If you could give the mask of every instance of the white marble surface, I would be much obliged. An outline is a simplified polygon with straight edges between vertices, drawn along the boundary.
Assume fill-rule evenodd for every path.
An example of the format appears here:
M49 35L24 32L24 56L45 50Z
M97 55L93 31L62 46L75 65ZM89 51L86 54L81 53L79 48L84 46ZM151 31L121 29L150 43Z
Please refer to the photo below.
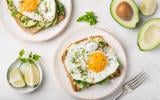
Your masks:
M137 43L137 36L138 28L134 30L129 30L121 27L114 21L110 15L109 8L109 0L73 0L73 15L70 23L65 31L59 36L50 41L45 42L41 43L33 43L20 40L14 37L4 29L2 24L0 24L0 100L45 100L43 99L52 100L73 100L78 99L71 96L62 89L57 83L53 74L53 66L52 62L54 53L59 43L65 35L70 34L70 32L83 27L88 27L89 25L84 23L80 23L76 22L77 17L81 15L86 11L94 11L98 18L99 23L94 27L99 27L112 32L115 37L122 43L128 55L128 71L127 80L139 72L143 70L147 72L149 76L147 80L139 87L131 93L121 98L123 100L160 100L160 90L159 92L160 84L160 60L159 62L160 56L159 49L154 50L149 52L142 52L138 50ZM10 89L6 81L6 70L11 62L16 58L18 51L23 48L26 50L31 50L38 53L42 55L42 59L41 61L44 77L43 83L40 88L36 91L32 93L26 94L22 94L16 93ZM155 15L144 19L154 18L155 17L160 17L159 7ZM105 98L105 100L108 100L117 94L113 94L110 98ZM159 4L158 5L160 6L159 0L157 0ZM139 2L142 0L135 0Z

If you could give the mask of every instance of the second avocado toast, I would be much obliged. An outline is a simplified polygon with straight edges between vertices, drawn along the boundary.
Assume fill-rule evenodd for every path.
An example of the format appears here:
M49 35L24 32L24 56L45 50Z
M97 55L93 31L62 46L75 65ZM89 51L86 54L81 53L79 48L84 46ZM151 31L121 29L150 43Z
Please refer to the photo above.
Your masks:
M7 0L8 7L11 13L11 14L14 18L20 27L25 31L32 33L36 33L42 30L55 25L61 22L65 17L65 9L63 5L59 0L55 0L55 9L56 9L54 18L50 21L49 20L47 21L41 21L34 19L31 18L21 13L21 11L18 11L18 10L15 4L14 5L14 0ZM32 13L30 14L35 13L37 15L39 15L43 16L45 15L41 15L41 14L37 9L39 8L36 8L36 10L28 13ZM41 0L40 3L43 2L47 1L45 5L47 5L47 3L48 0ZM47 8L49 10L49 8L46 7L46 10ZM46 11L46 12L43 13L47 13L47 12L47 10ZM25 2L24 0L23 2ZM52 16L51 14L50 16ZM49 12L48 13L49 14Z

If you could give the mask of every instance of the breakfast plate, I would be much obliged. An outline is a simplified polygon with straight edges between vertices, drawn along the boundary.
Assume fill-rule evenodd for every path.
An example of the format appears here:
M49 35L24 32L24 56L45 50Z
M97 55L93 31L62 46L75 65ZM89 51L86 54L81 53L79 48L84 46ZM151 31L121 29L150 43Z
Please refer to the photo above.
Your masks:
M76 97L83 99L98 99L106 97L110 95L114 92L121 86L124 81L127 71L127 60L125 52L122 46L117 39L113 37L110 33L104 30L96 28L85 28L73 32L66 36L65 37L61 43L60 43L58 48L55 54L54 58L53 62L54 61L53 67L54 69L54 73L58 83L60 84L60 88L61 87L69 93ZM81 91L76 92L74 91L73 90L69 80L63 64L62 57L62 56L64 52L71 43L75 43L77 41L82 40L88 37L93 37L96 36L102 36L106 41L115 51L118 58L118 59L122 65L122 71L120 76L109 81L101 85L97 84L92 86L91 87Z
M43 29L37 33L33 34L29 31L24 30L24 27L20 27L19 23L17 21L17 24L15 20L11 15L11 13L9 9L6 1L8 0L3 0L1 1L0 2L0 20L4 27L5 27L7 31L15 36L20 39L29 41L34 42L40 42L49 40L57 36L58 35L64 30L68 23L70 19L72 11L72 0L60 0L60 1L63 5L65 9L65 17L62 21L57 24L53 26L44 26L49 28ZM45 24L42 24L39 26L43 25L47 25ZM55 24L53 23L57 21L55 21L51 24ZM50 14L46 15L46 16L50 16L48 15ZM34 23L32 20L32 24ZM33 29L36 30L36 28ZM55 18L57 18L56 16ZM36 23L35 25L37 25ZM32 30L31 28L30 30Z
M25 81L25 86L20 87L17 87L13 86L13 83L12 85L13 79L12 81L12 82L10 81L11 73L12 72L13 73L13 70L17 69L15 68L19 68L18 67L21 63L17 58L9 67L7 71L7 75L6 79L8 80L6 80L9 86L12 90L17 92L20 93L28 93L33 91L37 89L37 87L38 89L41 84L43 76L42 74L42 70L40 64L37 62L35 62L35 66L36 66L39 72L39 81L36 85L32 86L34 87L26 86L27 84ZM14 75L18 75L17 74L17 73L14 72L14 74L12 74L13 76L11 77L13 77L15 76L16 77L14 80L17 80L18 78L18 76L16 76ZM25 78L24 74L23 76L23 80ZM20 83L18 83L17 86L19 85L20 86ZM25 63L24 65L26 65ZM33 69L32 70L33 72Z

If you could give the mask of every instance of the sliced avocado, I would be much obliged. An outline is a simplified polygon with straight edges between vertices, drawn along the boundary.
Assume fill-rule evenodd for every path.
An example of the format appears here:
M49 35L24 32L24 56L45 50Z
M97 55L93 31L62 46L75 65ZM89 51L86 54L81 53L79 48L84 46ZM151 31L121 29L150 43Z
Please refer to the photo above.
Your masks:
M11 12L12 17L13 16L15 16L19 13L18 12L16 9L15 5L14 5L12 0L7 0L8 7Z
M135 28L137 24L139 21L139 11L137 6L135 2L133 1L135 0L112 0L110 7L110 12L115 21L121 25L122 26L126 28Z
M27 28L35 26L37 23L37 21L29 19L28 17L24 16L22 16L20 20L21 22L20 23L23 27Z
M56 23L57 25L58 15L57 13L53 21L45 23L45 28L52 26L54 26Z
M27 24L27 27L31 27L36 25L37 23L37 21L33 20L29 20Z
M46 28L51 26L53 22L51 21L52 22L47 22L45 25Z
M7 0L7 3L12 3L12 0Z
M39 31L40 30L44 28L44 24L43 24L39 22L35 25L37 26L32 27L35 29Z
M43 28L44 26L45 28L45 22L39 22L39 24L38 22L39 26Z
M155 48L160 45L160 18L156 18L152 19L146 22L140 30L138 36L138 45L140 49L140 50L144 51L153 50L151 49Z

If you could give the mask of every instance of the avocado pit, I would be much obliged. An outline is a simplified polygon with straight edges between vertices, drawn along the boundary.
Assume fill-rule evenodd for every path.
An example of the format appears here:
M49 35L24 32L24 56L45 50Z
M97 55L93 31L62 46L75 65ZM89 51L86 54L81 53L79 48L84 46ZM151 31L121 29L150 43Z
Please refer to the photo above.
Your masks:
M116 10L116 13L119 18L125 21L130 21L132 19L133 15L133 10L129 3L125 2L121 2L118 6Z

